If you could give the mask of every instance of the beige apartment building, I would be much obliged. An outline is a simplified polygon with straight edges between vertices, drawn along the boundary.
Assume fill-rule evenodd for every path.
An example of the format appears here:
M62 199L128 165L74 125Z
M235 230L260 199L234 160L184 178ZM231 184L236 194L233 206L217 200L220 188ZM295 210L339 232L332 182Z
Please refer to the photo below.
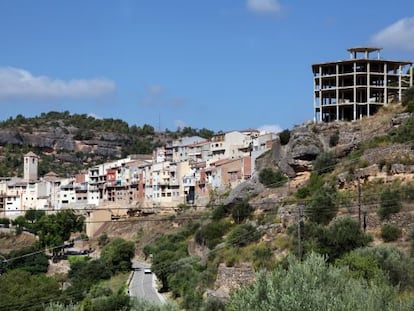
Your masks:
M328 122L342 120L349 121L372 115L381 107L390 103L401 101L403 91L413 86L412 63L411 61L388 60L381 58L380 51L383 49L375 47L355 47L347 49L351 58L347 60L312 64L312 68L314 79L314 122Z

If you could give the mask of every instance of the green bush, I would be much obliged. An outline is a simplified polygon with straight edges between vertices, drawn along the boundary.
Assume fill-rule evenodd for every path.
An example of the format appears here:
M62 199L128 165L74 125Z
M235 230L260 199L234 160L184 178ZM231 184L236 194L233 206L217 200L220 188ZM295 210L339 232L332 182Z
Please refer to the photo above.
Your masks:
M370 256L374 257L380 268L384 271L387 278L393 286L399 286L399 290L412 289L414 286L414 265L413 258L408 256L405 252L396 247L382 246L377 246L373 247L366 247L357 249L352 251L359 255L366 256Z
M283 173L279 170L275 172L270 168L265 168L260 171L259 176L259 181L264 185L267 187L276 188L274 187L279 187L286 183L288 179Z
M226 240L227 244L231 246L242 247L247 245L258 240L261 236L260 232L257 231L255 227L250 224L243 224L237 226L230 231L228 235Z
M381 269L377 260L374 255L370 254L361 254L355 251L351 251L335 261L335 265L341 267L347 267L351 276L356 279L363 278L368 281L372 281L385 278L385 272Z
M356 279L349 276L348 269L344 267L337 267L327 264L322 256L311 253L303 262L289 259L287 269L281 265L271 273L264 271L260 273L252 285L243 287L232 294L226 310L230 311L243 310L300 310L307 311L322 310L341 311L345 310L366 311L373 311L382 310L386 311L397 310L411 311L414 304L413 298L401 299L393 288L384 282L380 283L373 282L369 283L360 278Z
M402 232L400 228L396 226L389 224L384 224L381 228L381 238L382 238L384 242L389 242L394 241L401 237Z
M131 241L127 241L121 238L116 238L111 241L102 249L101 254L101 258L104 262L107 268L113 273L130 271L131 265L131 260L135 254L135 244Z
M336 189L332 187L321 187L313 194L312 199L308 207L305 211L305 214L308 216L309 220L321 224L327 224L335 217L337 212L336 199Z
M291 134L290 130L286 129L284 130L278 134L279 136L281 145L285 145L289 143L290 138Z
M403 106L407 106L414 103L414 86L413 86L408 89L404 91L401 102Z
M236 202L232 208L231 209L231 214L234 221L238 224L242 223L242 222L250 217L254 210L252 206L246 201L239 201L241 202Z
M380 207L378 210L378 214L381 220L388 219L391 214L394 214L399 212L402 206L400 193L398 189L385 188L381 193L380 196Z
M10 219L8 218L0 218L0 225L3 225L3 227L8 228L9 228L10 224Z
M339 140L339 131L337 131L339 130L335 131L335 133L330 136L329 141L329 146L332 147L336 146L338 144Z
M220 204L221 205L218 205L213 209L211 217L214 220L218 220L223 218L227 216L228 211L226 210L225 206Z
M197 231L195 235L195 239L198 244L207 245L208 249L213 249L216 245L220 243L224 234L229 230L230 224L224 220L217 221L213 221L203 226Z
M314 162L313 169L314 172L318 174L323 174L329 172L333 170L337 162L337 161L336 157L334 153L329 151L327 152L323 152L318 155Z

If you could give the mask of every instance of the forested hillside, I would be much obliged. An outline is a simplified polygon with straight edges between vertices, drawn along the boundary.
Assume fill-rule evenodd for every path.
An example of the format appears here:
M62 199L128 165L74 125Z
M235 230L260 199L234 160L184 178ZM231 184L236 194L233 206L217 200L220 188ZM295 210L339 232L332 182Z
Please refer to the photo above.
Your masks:
M158 146L162 146L169 140L185 136L198 135L205 138L211 137L213 132L206 129L199 130L187 127L173 131L166 130L162 132L156 131L153 126L146 124L141 126L131 125L119 119L100 119L84 114L71 114L67 111L63 112L56 112L52 111L32 118L27 118L21 115L0 122L0 176L13 176L22 174L22 168L23 154L32 151L40 155L39 170L40 176L52 170L62 176L72 175L89 166L133 154L150 154Z

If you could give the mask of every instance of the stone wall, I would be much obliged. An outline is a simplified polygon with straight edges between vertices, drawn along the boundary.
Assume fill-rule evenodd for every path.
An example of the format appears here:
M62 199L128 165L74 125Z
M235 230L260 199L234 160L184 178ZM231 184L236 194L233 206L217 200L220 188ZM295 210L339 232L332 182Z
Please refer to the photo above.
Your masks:
M214 288L215 290L209 295L225 298L229 297L230 292L241 287L252 283L255 279L255 273L251 265L247 263L243 263L236 267L227 267L223 262L218 268L217 277Z

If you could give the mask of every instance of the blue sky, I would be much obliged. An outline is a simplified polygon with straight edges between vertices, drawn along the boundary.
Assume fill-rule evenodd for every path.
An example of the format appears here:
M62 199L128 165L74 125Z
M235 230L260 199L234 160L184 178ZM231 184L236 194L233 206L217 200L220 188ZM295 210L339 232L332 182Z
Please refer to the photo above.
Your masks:
M107 0L75 0L67 1L45 0L1 0L0 8L0 120L19 114L34 116L51 110L90 114L99 117L119 118L136 125L150 124L157 128L175 130L179 125L223 131L250 128L288 128L312 119L313 108L311 64L348 58L347 47L368 45L383 47L382 58L414 61L414 1L405 0L383 1L358 1L219 0Z

